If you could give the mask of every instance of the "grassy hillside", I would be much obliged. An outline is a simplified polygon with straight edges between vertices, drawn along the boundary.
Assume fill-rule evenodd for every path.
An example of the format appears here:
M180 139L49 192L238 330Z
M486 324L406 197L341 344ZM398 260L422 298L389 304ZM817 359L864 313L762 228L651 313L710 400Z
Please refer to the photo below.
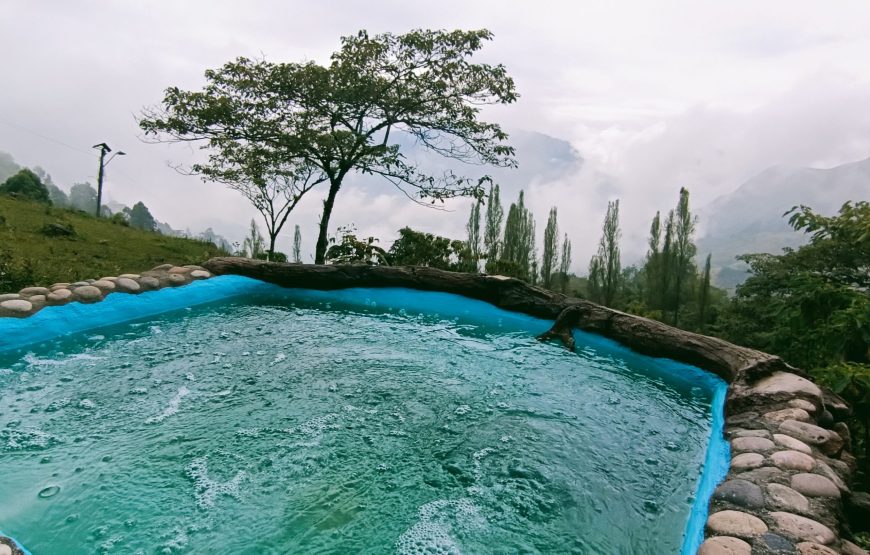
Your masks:
M41 204L0 196L0 293L13 292L30 285L49 285L56 282L67 282L126 273L137 273L163 263L186 264L199 263L222 252L212 244L201 241L167 236L132 228L78 212L49 207ZM46 229L53 226L61 226L74 232L71 236L56 235L60 228Z

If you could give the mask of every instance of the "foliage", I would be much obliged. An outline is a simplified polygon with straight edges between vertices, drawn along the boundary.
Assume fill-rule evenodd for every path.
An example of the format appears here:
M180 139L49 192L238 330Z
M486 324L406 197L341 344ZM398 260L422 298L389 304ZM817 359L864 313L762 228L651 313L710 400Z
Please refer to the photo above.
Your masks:
M293 244L293 249L292 254L293 258L293 262L297 263L301 263L301 232L300 227L297 223L295 226Z
M479 271L479 261L482 257L481 246L481 230L480 225L481 207L483 202L482 198L473 204L469 217L469 220L466 226L467 235L467 239L466 243L468 263L465 270L475 272Z
M89 213L95 213L97 198L97 191L88 183L76 183L71 188L69 196L69 207Z
M524 193L521 189L517 202L511 204L505 224L504 235L498 267L501 273L527 281L534 282L536 272L533 272L533 264L535 260L535 222L532 213L525 207L524 198Z
M156 221L146 206L140 200L131 208L126 208L122 211L130 225L135 228L144 230L153 231L156 229Z
M619 199L608 203L603 228L602 236L600 240L597 254L592 257L589 268L589 293L592 300L609 307L614 307L621 284L621 267L619 241L621 234L619 226Z
M46 208L45 204L0 197L0 210L8 221L0 229L0 293L15 291L23 287L81 280L137 272L165 263L180 264L196 264L215 256L229 254L206 242L169 236L115 225L106 220L98 220L91 215L60 208ZM42 229L55 224L75 230L75 237L49 237L43 234Z
M696 248L693 241L693 237L696 225L696 219L691 214L689 207L689 191L685 188L681 188L676 212L675 227L675 238L673 246L674 299L673 308L673 317L672 321L675 327L678 323L680 305L683 300L684 288L689 275L693 270L693 260L696 252Z
M49 204L51 203L48 190L37 175L31 170L26 168L19 171L0 185L0 195L14 197Z
M561 252L561 256L559 270L559 281L561 292L566 294L569 281L569 274L571 263L571 243L566 233L564 236Z
M254 219L252 219L250 223L248 234L244 239L242 245L242 254L250 258L260 258L261 256L266 254L264 248L264 240Z
M557 210L555 206L550 209L547 223L545 228L543 250L541 265L541 274L542 286L549 289L553 288L553 275L556 270L556 266L559 262L558 243L558 235Z
M478 119L482 105L513 103L518 96L504 66L472 63L470 59L493 35L488 31L444 31L416 30L402 35L384 34L371 36L365 31L341 39L341 49L333 54L328 67L313 63L277 63L239 58L205 74L207 83L202 91L184 91L176 87L167 88L161 107L147 112L139 123L146 134L174 140L201 141L210 153L209 162L198 169L213 168L218 172L256 152L255 159L271 169L285 163L318 173L316 179L329 181L329 191L325 199L315 253L315 262L322 263L326 254L328 224L337 193L351 171L382 176L411 196L436 202L455 196L482 196L482 185L488 181L487 175L472 179L449 172L440 176L430 175L404 157L396 135L408 135L426 148L447 158L499 166L513 166L513 148L504 143L508 136L498 125Z
M379 241L375 236L362 239L357 238L354 225L338 227L338 235L329 238L330 246L326 253L325 261L329 264L354 264L377 265L389 265L386 251L375 244Z
M486 271L489 273L499 273L494 270L494 266L499 260L501 252L501 229L504 213L500 200L500 189L498 184L491 185L487 199L487 207L485 223L484 240L484 248L487 260L486 265Z
M393 244L388 253L388 259L392 265L403 266L424 266L453 271L474 271L476 267L476 260L471 250L465 242L451 239L413 230L406 227L398 231L400 236Z

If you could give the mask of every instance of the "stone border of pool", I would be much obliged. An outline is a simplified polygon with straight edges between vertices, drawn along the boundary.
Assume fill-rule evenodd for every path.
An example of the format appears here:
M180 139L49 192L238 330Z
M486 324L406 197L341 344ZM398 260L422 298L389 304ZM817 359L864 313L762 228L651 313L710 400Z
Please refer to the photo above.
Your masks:
M789 366L778 357L734 345L722 340L679 330L661 323L546 290L507 277L447 272L430 268L302 265L226 257L212 259L200 266L160 266L148 272L23 290L17 294L0 295L0 316L28 317L46 306L77 302L96 302L113 292L133 293L185 284L214 275L236 274L287 287L327 290L357 287L399 287L446 292L486 301L498 307L556 321L551 330L541 335L542 340L554 338L573 348L570 329L577 328L609 337L641 353L689 363L719 375L729 383L725 432L734 455L729 473L712 496L701 555L742 555L776 553L867 555L865 551L845 539L848 533L843 516L843 498L850 494L847 484L854 468L849 431L844 422L850 408L835 395L811 382L802 371Z

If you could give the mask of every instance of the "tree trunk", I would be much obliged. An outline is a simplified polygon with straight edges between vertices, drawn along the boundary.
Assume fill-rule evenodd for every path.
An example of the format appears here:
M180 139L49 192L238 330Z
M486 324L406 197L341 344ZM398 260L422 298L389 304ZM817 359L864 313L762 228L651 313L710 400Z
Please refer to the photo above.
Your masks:
M270 232L269 234L270 238L270 242L269 247L267 254L267 260L274 260L275 245L277 237L277 232Z
M323 210L319 227L319 233L316 245L315 254L315 264L324 264L328 241L327 236L330 216L333 209L335 198L342 183L335 181L330 181L330 190L327 197L324 201Z

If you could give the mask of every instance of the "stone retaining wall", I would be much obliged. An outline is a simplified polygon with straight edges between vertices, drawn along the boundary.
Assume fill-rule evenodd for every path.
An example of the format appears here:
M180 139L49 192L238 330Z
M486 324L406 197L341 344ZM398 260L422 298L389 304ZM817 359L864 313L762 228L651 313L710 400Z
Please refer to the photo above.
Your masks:
M700 555L830 554L867 555L865 551L848 541L843 518L843 498L850 494L848 485L855 463L850 451L850 434L845 422L850 408L838 397L813 383L779 358L589 303L503 277L453 273L421 268L335 267L281 264L235 258L219 258L205 262L204 267L163 265L141 274L128 274L48 287L29 287L16 294L0 295L0 316L27 317L48 306L77 302L97 302L113 292L132 293L177 286L220 274L239 274L287 286L328 289L362 286L393 286L450 292L484 300L504 308L556 320L556 325L541 337L573 341L565 330L574 327L608 336L649 355L665 356L710 370L730 382L726 405L726 438L730 440L732 459L730 473L712 496L704 541L699 550ZM0 535L0 550L5 539Z

